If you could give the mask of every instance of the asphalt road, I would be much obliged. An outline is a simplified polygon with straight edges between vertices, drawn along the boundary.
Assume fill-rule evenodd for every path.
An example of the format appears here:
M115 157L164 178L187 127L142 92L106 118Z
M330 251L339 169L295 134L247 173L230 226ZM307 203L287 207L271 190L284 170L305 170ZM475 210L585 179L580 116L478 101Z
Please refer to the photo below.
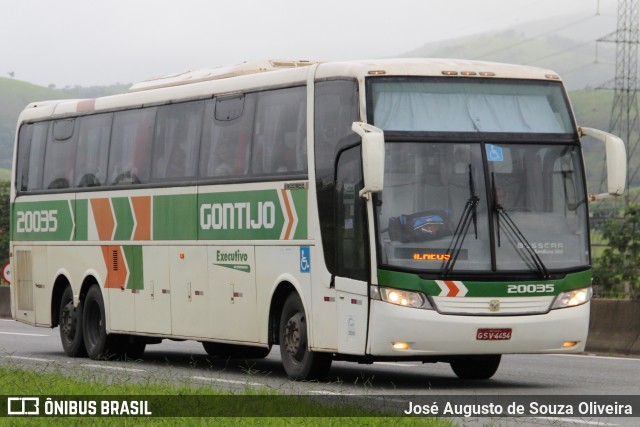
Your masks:
M109 382L132 381L145 383L168 382L179 384L194 384L233 392L250 388L265 388L283 393L319 395L364 395L369 397L384 396L498 395L502 396L525 395L545 396L558 395L640 395L640 359L591 355L505 355L497 374L489 381L462 381L455 376L447 364L422 364L418 362L361 364L334 361L328 378L321 382L293 382L287 378L280 363L279 348L275 346L267 358L258 360L222 360L209 357L199 343L191 341L177 342L166 340L161 344L148 346L142 361L95 361L85 358L73 359L65 356L61 348L58 329L35 328L12 321L0 319L0 366L18 366L23 368L61 373L65 375L77 375ZM510 420L503 419L491 420L488 425L640 425L640 418L564 418L559 421L554 417L542 417ZM458 423L464 425L487 425L487 418L459 418Z

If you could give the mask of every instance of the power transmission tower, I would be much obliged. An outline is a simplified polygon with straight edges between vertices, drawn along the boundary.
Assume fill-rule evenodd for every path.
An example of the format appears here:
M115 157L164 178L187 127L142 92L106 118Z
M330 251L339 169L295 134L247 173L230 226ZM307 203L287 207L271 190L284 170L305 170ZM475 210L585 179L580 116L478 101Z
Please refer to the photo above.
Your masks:
M625 208L631 203L629 189L636 182L636 178L640 179L640 152L638 152L640 144L640 124L637 95L638 85L638 46L640 42L639 19L639 0L618 0L617 27L616 31L599 39L598 41L616 43L616 75L613 81L614 97L610 122L610 132L619 136L625 141L627 152L627 182L625 198Z

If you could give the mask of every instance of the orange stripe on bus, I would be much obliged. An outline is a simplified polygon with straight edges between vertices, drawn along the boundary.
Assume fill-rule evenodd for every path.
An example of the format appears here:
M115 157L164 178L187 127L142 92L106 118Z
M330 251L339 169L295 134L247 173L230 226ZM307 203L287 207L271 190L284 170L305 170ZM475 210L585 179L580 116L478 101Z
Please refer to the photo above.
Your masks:
M151 240L151 196L140 196L138 197L131 197L131 201L137 225L133 236L133 240Z
M121 246L101 246L102 251L105 264L106 265L107 275L105 283L105 288L115 288L124 289L126 285L126 281L128 273L128 270Z
M444 284L449 288L449 292L447 296L452 297L453 297L457 296L460 290L458 286L452 281L446 281L445 279Z
M90 199L90 202L98 233L99 240L104 241L111 240L115 229L115 220L111 208L110 199L106 198Z

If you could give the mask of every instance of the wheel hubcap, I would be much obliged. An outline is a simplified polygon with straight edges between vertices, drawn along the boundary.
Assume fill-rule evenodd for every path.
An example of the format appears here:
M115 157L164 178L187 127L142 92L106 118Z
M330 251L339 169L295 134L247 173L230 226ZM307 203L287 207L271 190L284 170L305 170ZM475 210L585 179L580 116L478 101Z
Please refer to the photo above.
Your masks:
M297 313L289 319L285 327L284 336L285 340L284 345L287 352L294 360L299 361L303 359L306 343L303 336L305 335L304 328L304 323L303 316L301 313Z
M76 322L75 309L70 301L65 306L62 312L61 317L60 325L65 336L70 339L74 338L76 331Z

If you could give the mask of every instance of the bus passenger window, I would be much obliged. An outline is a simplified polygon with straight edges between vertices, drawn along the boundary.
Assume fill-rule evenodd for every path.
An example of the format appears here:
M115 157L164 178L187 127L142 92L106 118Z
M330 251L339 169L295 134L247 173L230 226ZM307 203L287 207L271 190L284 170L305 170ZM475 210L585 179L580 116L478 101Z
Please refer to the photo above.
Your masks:
M202 145L200 156L200 177L205 178L218 178L243 176L247 175L253 125L253 115L256 97L253 93L229 98L216 99L207 103L205 109Z
M67 119L54 121L47 140L46 155L46 160L43 173L43 187L46 189L58 189L69 188L73 177L77 139L77 133L74 132L76 119Z
M147 108L143 109L123 111L115 113L110 147L108 181L110 185L122 185L147 183L149 179L150 148L153 135L156 108Z
M315 159L317 195L322 242L326 265L330 272L335 273L334 257L335 253L335 231L336 227L335 210L335 164L338 153L343 147L357 143L359 139L358 135L351 129L352 123L359 120L359 110L357 84L354 80L334 80L317 82L315 86L315 124Z
M19 135L18 146L18 167L17 176L19 180L17 189L21 191L39 190L42 186L42 179L43 165L47 132L48 128L48 122L40 122L40 123L25 125L21 127Z
M97 187L105 184L107 175L107 165L110 135L113 114L99 114L101 115L87 116L79 118L78 133L78 146L76 155L75 176L74 182L76 187Z
M254 132L254 141L252 161L252 169L255 174L277 174L307 171L306 156L306 87L299 87L261 92L258 99Z
M363 186L361 151L359 145L345 151L339 155L336 178L336 232L335 273L339 276L360 280L368 280L368 275L366 265L367 254L366 233L367 228L364 199L358 195Z
M173 181L187 179L195 180L198 152L201 132L203 108L203 102L190 102L160 107L158 111L153 150L152 174L153 180L162 180Z

